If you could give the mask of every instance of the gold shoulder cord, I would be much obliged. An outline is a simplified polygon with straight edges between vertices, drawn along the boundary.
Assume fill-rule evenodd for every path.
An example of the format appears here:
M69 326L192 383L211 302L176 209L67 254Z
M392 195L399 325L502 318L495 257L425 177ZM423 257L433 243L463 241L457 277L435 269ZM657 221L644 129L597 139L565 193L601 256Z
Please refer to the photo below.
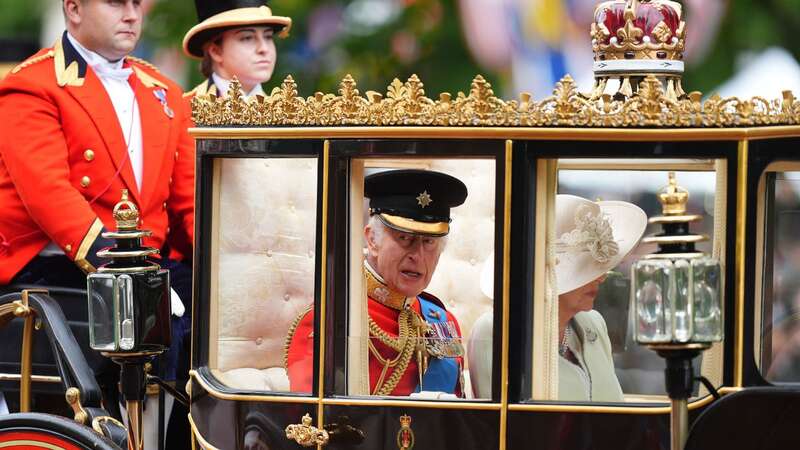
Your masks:
M299 314L297 316L290 325L286 337L284 344L284 350L283 357L284 367L288 372L288 355L291 342L298 326L301 321L305 316L308 313L312 310L313 304L307 307Z
M38 56L29 59L21 63L12 69L11 73L14 74L18 73L21 70L33 65L50 58L54 58L55 52L52 50L48 50L48 51Z
M370 336L376 338L385 345L398 352L398 356L390 360L382 357L370 339L369 344L370 353L382 364L383 368L374 388L372 395L386 396L391 394L407 370L412 357L417 353L418 372L421 378L424 373L426 364L424 360L427 354L423 352L424 346L422 338L425 332L425 321L419 318L416 312L406 307L399 313L398 320L399 333L397 338L391 336L384 330L370 317L368 318ZM384 381L389 368L394 368L388 379Z

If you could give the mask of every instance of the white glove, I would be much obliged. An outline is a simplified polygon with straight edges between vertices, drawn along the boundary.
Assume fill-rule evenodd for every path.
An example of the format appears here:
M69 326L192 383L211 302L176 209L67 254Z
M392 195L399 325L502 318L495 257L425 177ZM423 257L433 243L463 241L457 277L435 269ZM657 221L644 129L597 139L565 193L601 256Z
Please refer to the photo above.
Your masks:
M182 317L185 311L184 305L179 296L174 289L170 288L171 298L171 306L172 314L177 317Z
M423 391L419 392L415 392L408 395L411 398L417 399L436 400L457 400L459 399L456 395L440 391Z

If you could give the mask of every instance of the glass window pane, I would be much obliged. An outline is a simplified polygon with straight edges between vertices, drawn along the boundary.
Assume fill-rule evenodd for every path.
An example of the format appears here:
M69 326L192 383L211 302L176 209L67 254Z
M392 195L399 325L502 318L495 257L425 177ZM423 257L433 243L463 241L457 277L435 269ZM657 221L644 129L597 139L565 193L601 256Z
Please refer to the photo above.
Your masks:
M637 244L642 228L642 237L663 232L659 224L647 225L646 218L663 215L656 193L667 184L668 172L659 170L610 170L602 169L561 169L558 173L556 208L554 214L555 238L554 255L558 305L559 354L558 359L559 400L612 402L633 401L664 401L665 388L663 374L665 363L656 353L635 343L630 306L631 264L644 256L657 251L656 244ZM710 254L713 236L715 183L715 173L707 171L675 172L678 183L690 192L687 214L702 214L703 221L690 223L690 233L710 236L710 240L696 244L696 249ZM583 248L587 231L594 233L596 246ZM647 217L642 217L629 208L639 207ZM699 373L700 359L693 365ZM611 239L606 239L603 230L609 231Z
M318 165L317 158L222 158L215 161L215 190L212 245L213 252L211 292L212 302L212 318L209 366L220 381L233 388L260 391L291 391L286 371L284 346L289 329L314 303ZM307 386L291 388L294 392L310 392L310 380ZM302 322L313 325L313 313L308 313ZM304 338L311 339L313 348L313 338L307 330Z
M351 198L357 210L351 212L351 249L348 345L348 395L403 396L449 400L491 397L494 250L495 228L495 161L474 159L419 159L385 160L370 159L352 161ZM463 203L448 208L450 202L462 203L454 193L459 182L466 186L467 195ZM403 175L396 171L409 169L420 171ZM378 174L395 177L376 182Z
M780 383L800 381L800 278L797 271L800 266L800 240L797 235L800 228L800 172L772 172L766 178L766 200L764 236L764 264L762 328L761 333L761 372L766 379L772 382Z

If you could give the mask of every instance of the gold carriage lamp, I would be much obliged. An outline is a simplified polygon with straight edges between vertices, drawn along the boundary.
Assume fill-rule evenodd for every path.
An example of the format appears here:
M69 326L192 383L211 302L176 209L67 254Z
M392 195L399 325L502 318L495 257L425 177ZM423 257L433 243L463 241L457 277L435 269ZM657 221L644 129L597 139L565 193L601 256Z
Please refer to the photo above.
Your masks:
M103 238L115 239L115 245L98 251L98 256L111 261L98 267L97 272L89 275L87 281L89 307L90 347L96 350L110 353L119 352L135 352L160 353L170 345L170 284L168 271L146 258L158 253L157 249L142 246L142 238L151 235L150 231L138 229L139 215L137 207L128 200L127 190L123 190L120 202L115 205L113 212L117 231L102 233Z
M694 391L695 379L692 360L713 343L722 340L722 271L718 261L695 248L695 243L708 240L708 236L691 234L689 224L702 220L702 215L686 214L689 192L677 184L674 173L670 172L668 185L657 194L663 208L663 215L651 218L650 223L660 224L663 232L643 238L643 243L657 243L658 251L639 260L632 267L632 301L635 340L638 344L647 346L666 359L665 382L672 407L671 422L672 450L683 449L688 431L688 399Z
M669 173L669 184L659 192L658 198L663 207L663 215L651 218L648 222L661 225L662 233L644 237L642 243L656 243L659 251L644 257L635 263L632 269L634 307L636 312L635 339L639 344L703 344L707 346L722 339L722 317L721 302L722 274L719 261L695 249L696 243L708 240L708 236L690 233L690 223L701 221L703 216L685 213L690 193L677 184L674 173Z

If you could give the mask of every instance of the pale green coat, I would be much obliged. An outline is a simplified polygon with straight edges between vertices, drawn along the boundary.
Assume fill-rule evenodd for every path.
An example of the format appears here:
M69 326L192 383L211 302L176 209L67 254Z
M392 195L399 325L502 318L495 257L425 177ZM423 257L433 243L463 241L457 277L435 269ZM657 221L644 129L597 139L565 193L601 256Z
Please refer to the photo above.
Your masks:
M615 374L610 341L604 319L598 311L581 312L575 315L572 322L574 331L568 344L589 376L585 376L583 371L574 364L563 357L559 357L559 400L570 401L623 402L623 395L619 382Z

